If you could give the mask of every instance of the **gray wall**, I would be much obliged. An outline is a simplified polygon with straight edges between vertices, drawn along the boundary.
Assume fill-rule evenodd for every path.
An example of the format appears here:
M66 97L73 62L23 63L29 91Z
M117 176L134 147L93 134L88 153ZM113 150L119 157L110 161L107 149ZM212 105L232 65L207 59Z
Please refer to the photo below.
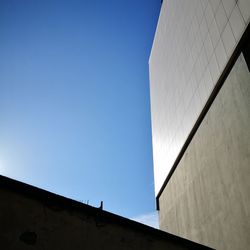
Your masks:
M53 194L4 177L0 177L0 249L7 250L21 250L36 249L47 250L51 249L70 250L76 250L80 249L91 250L113 250L126 249L137 250L152 250L171 249L169 250L200 249L199 245L194 243L141 224L81 203L59 196ZM208 249L203 246L201 249Z
M250 75L245 62L243 55L241 54L198 130L192 140L175 171L164 190L159 199L160 211L160 228L174 234L181 236L217 249L240 249L244 250L249 249L250 243Z

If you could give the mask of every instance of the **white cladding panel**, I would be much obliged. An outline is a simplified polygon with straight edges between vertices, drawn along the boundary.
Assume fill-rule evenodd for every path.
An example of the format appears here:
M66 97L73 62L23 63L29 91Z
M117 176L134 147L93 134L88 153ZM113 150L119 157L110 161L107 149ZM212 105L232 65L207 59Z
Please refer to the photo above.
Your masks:
M157 195L183 145L214 87L227 62L248 24L250 19L250 0L164 0L162 6L149 62L150 76L151 113L152 125L155 190L156 195Z

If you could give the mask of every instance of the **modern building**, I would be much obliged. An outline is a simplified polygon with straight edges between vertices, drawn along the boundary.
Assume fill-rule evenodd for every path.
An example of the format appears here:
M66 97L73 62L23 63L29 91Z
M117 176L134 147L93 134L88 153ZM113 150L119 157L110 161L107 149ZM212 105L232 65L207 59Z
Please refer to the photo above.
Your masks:
M250 245L250 93L250 75L249 71L250 63L250 0L163 0L156 32L149 61L153 151L155 184L155 191L161 229L177 235L217 249L248 249Z

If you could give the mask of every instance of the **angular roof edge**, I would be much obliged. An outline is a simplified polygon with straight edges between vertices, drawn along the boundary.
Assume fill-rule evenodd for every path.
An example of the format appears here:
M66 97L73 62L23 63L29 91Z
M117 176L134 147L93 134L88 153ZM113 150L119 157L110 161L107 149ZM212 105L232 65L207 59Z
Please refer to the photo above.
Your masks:
M191 249L212 249L205 246L199 244L177 236L171 234L148 226L131 220L123 217L103 210L99 208L93 207L71 199L53 193L33 186L4 176L0 175L0 188L10 191L40 202L48 206L57 207L63 207L65 210L81 212L96 217L100 217L110 223L120 224L120 225L133 228L134 230L138 230L143 232L148 233L155 237L165 239L172 242L176 242L180 243L184 246L191 247Z

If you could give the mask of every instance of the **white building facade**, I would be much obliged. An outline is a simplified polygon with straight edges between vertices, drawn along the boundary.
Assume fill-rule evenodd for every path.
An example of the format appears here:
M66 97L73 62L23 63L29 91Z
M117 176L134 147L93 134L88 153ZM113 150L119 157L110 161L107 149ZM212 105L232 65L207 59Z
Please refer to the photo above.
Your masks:
M250 208L250 201L247 196L250 192L250 187L247 180L243 181L239 176L243 178L250 177L248 166L250 166L250 130L246 124L250 124L250 93L249 56L249 42L250 0L164 0L162 6L155 36L149 61L151 107L152 133L155 187L155 191L158 207L160 211L160 228L214 248L231 249L237 245L239 249L245 249L246 245L250 243L245 234L250 232L250 224L243 221L249 220ZM234 227L239 231L242 247L236 239L232 244L219 244L216 235L222 237L218 231L213 231L214 226L223 232L223 222L227 228ZM244 212L235 214L236 220L226 226L226 217L235 212L235 207L231 206L233 211L226 211L221 208L226 204L232 204L237 201ZM234 239L233 232L228 231L223 241ZM220 215L225 217L216 219L218 224L210 224L213 218ZM231 190L232 184L237 179L234 191ZM206 206L209 202L211 209L207 211ZM203 201L205 195L209 200ZM202 220L207 217L207 221Z

